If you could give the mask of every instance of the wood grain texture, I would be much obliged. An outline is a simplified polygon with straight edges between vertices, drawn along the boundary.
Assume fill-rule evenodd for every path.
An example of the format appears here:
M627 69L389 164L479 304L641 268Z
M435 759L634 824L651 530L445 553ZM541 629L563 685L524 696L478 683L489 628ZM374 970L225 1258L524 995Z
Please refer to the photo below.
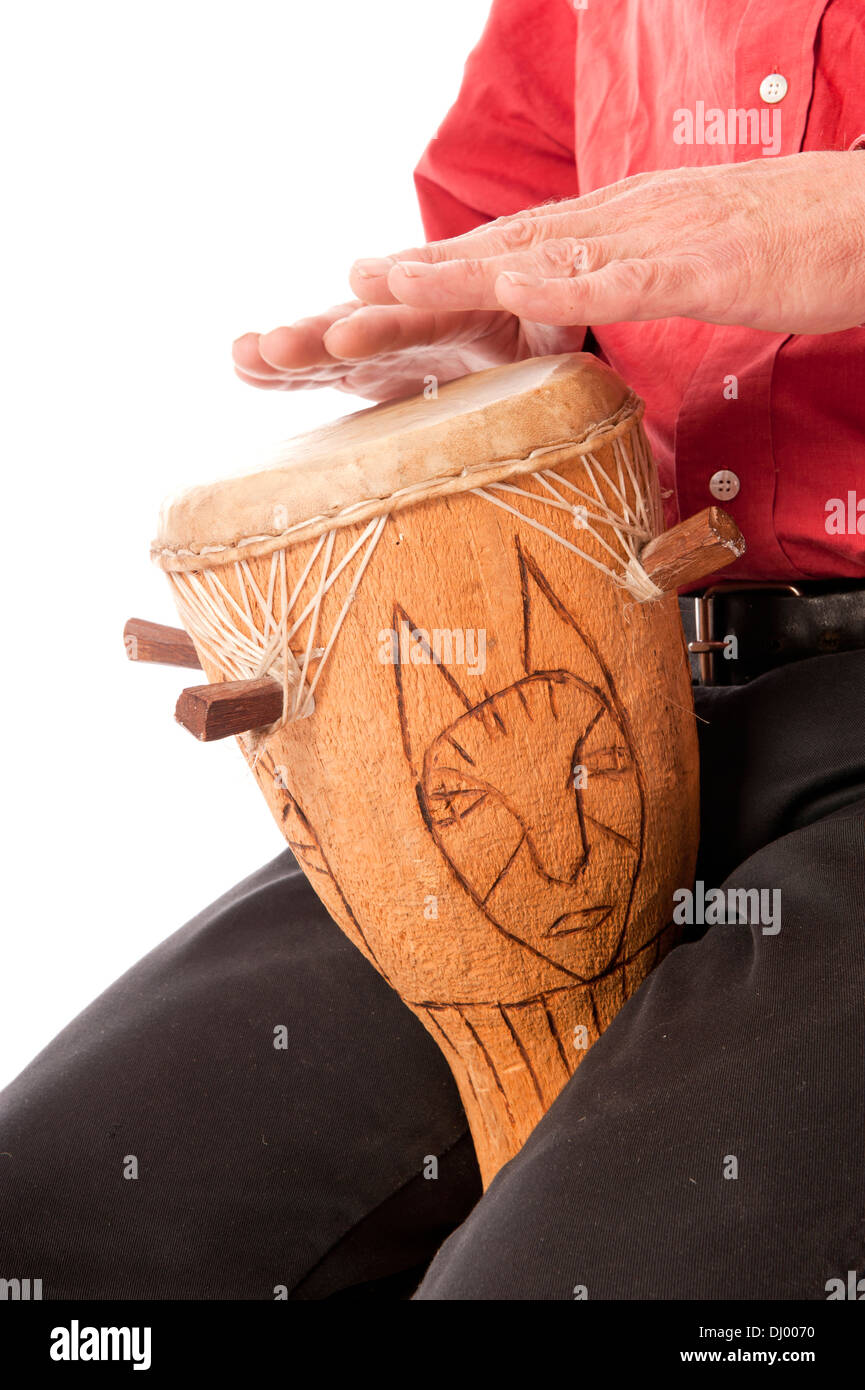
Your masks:
M188 688L182 691L177 703L175 714L176 720L199 740L209 742L263 727L280 717L283 706L283 690L278 683L268 678L255 680L224 682Z
M270 731L263 747L242 735L239 741L285 839L330 914L421 1020L450 1062L468 1116L485 1185L520 1147L588 1050L674 941L672 892L692 884L698 836L698 756L690 677L675 593L643 604L567 547L472 492L427 499L388 519L317 685L314 714ZM255 595L269 592L271 555L260 553L241 566L215 554L205 561L237 606L265 627ZM299 608L314 599L322 583L314 539L286 548L287 593L300 583ZM480 412L451 423L454 456L464 461L487 451ZM350 591L350 566L323 595L314 644L324 642ZM623 481L620 452L634 447L625 429L596 455L607 478ZM575 452L556 460L556 474L591 496L586 462ZM550 408L547 382L510 404L515 418ZM333 570L364 530L362 520L335 533ZM563 511L545 523L572 544L572 518ZM497 406L496 443L507 451L507 412ZM312 635L306 621L291 642L301 658ZM584 531L580 543L601 563L606 552ZM396 453L401 441L382 437L380 449ZM218 683L221 672L202 655L208 677ZM606 504L614 506L613 484L600 483ZM277 592L272 620L282 619Z
M673 592L685 584L692 583L729 565L745 552L745 540L731 516L721 508L712 506L678 524L647 544L640 555L643 567L656 584L666 592Z
M145 620L132 618L127 621L123 632L125 650L130 660L148 663L169 665L194 669L202 669L194 644L184 629L158 624Z

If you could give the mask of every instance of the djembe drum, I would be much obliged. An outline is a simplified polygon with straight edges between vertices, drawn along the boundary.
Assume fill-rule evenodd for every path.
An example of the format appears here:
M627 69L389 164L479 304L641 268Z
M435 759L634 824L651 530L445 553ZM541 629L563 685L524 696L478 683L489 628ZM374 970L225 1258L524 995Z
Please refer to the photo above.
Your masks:
M370 408L292 441L271 467L184 493L164 506L153 557L167 573L193 651L178 638L170 660L200 661L210 684L183 692L177 716L203 739L236 732L275 818L327 911L429 1029L452 1068L468 1116L485 1185L519 1148L594 1041L673 943L672 892L692 882L698 832L698 761L689 672L674 588L742 553L738 531L716 508L663 535L658 483L641 421L642 403L610 369L588 354L533 359L466 378L426 396Z

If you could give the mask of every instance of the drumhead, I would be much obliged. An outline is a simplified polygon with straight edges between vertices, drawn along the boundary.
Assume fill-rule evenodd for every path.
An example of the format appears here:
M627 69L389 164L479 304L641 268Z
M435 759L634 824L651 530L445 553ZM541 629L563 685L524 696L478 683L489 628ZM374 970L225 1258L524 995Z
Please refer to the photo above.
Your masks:
M151 555L168 571L194 571L281 550L334 529L401 510L426 499L478 488L597 449L631 429L642 413L643 404L613 370L589 353L538 357L471 375L410 398L370 407L288 441L268 467L181 492L164 503Z

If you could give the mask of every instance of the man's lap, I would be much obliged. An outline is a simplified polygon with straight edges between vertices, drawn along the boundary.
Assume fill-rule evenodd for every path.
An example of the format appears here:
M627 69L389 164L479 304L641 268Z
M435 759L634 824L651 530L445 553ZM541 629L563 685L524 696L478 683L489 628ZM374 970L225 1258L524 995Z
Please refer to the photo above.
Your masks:
M0 1096L0 1191L0 1273L43 1280L43 1297L272 1299L281 1285L290 1296L396 1281L421 1268L479 1194L479 1181L456 1088L435 1042L328 917L287 850L151 952L67 1027ZM387 1205L401 1193L405 1234L398 1239ZM427 1155L440 1160L435 1184L422 1178ZM138 1177L124 1177L129 1155L137 1160ZM366 1233L362 1247L348 1239L358 1226ZM427 1188L437 1187L439 1202L431 1205Z
M698 930L664 961L600 1039L525 1147L481 1200L463 1112L444 1059L419 1023L329 919L286 852L161 944L85 1011L0 1095L0 1215L0 1264L6 1276L43 1278L44 1297L272 1298L281 1285L293 1299L348 1295L406 1297L445 1236L469 1217L441 1250L418 1291L418 1298L572 1298L578 1284L592 1297L822 1297L825 1282L863 1259L858 1121L862 1111L862 963L865 958L865 740L859 708L865 658L854 654L802 663L738 691L699 691L704 828L698 878L781 891L781 931L734 925ZM439 1158L437 1179L424 1177L427 1155ZM124 1178L130 1154L138 1160L138 1178Z

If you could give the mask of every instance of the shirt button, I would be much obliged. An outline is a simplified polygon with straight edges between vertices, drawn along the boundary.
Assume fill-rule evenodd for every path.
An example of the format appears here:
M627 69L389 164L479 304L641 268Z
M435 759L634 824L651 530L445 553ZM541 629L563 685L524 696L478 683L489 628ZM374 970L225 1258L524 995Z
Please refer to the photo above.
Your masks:
M784 98L788 91L788 82L782 74L772 73L763 78L760 84L759 93L762 100L769 104L776 104Z
M709 490L716 499L728 501L735 497L740 491L740 482L737 475L729 470L719 470L712 475L709 482Z

